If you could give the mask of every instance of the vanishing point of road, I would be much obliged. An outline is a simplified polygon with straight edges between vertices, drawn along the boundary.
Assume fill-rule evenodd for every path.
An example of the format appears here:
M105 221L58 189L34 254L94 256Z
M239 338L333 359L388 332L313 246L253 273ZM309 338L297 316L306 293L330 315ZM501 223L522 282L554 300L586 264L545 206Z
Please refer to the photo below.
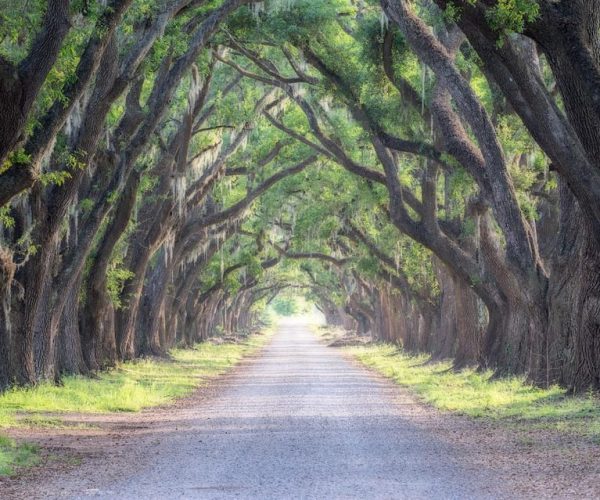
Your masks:
M259 499L292 498L321 499L358 498L362 499L393 498L421 499L510 498L494 477L493 471L467 465L456 457L452 445L416 426L397 386L357 365L338 350L322 345L306 325L289 321L281 326L271 341L256 358L246 362L218 385L214 394L189 408L172 408L174 413L167 422L151 423L144 435L119 449L119 465L77 467L39 487L44 498L104 498L109 499L248 498ZM105 460L112 461L109 449Z

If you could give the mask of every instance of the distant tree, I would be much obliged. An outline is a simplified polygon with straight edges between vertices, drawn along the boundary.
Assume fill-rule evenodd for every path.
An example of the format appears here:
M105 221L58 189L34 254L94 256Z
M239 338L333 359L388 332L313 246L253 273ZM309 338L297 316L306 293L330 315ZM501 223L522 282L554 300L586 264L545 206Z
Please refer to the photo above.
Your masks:
M291 316L298 312L298 304L296 300L292 297L281 296L283 297L278 297L272 302L272 306L275 312L280 315L285 316Z

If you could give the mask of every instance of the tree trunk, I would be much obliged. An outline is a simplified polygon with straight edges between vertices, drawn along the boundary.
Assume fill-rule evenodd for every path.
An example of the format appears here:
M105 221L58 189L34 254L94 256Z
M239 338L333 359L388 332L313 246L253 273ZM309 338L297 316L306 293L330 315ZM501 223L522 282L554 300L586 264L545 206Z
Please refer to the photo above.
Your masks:
M12 291L14 275L16 267L12 259L11 253L0 247L0 392L11 384L13 377L14 369L12 357L13 341L13 326L11 314Z
M578 203L565 182L560 182L560 225L554 252L548 296L549 323L548 332L547 355L549 359L545 377L548 382L557 382L575 391L583 391L589 388L598 389L600 385L600 353L598 349L600 336L600 290L599 286L600 266L600 254L590 233L592 227L582 215Z
M141 334L143 340L142 353L160 356L165 354L165 345L161 341L160 333L161 331L161 319L164 312L164 303L167 285L167 272L166 266L163 260L164 255L158 254L158 261L147 277L143 288L137 327Z
M444 264L435 259L435 266L441 291L439 316L440 326L437 338L433 339L432 359L447 359L453 357L455 350L455 346L458 335L457 329L458 325L457 321L455 281L451 273Z
M79 307L79 288L81 280L79 280L76 286L69 290L67 298L61 319L58 336L58 365L57 374L87 374L89 371L84 359L81 344L81 340L79 330L78 313Z
M480 343L482 339L481 331L479 325L477 297L462 281L453 276L454 297L456 302L455 306L456 318L456 328L457 336L453 367L458 369L477 364L480 358Z
M131 270L135 275L125 284L123 296L127 298L126 304L123 308L116 311L116 336L119 356L121 360L127 360L135 358L135 343L136 329L135 329L145 274L146 269L150 258L149 252L143 251L135 261L134 266Z

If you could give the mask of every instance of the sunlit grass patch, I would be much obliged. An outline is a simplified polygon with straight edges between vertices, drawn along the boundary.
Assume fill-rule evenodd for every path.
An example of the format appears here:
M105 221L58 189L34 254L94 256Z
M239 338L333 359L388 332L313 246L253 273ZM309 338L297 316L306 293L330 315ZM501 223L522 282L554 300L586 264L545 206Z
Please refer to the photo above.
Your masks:
M243 356L257 349L268 339L267 335L251 336L241 343L225 343L217 345L210 343L202 343L191 349L175 349L170 352L170 359L147 358L124 363L112 370L98 374L97 379L80 376L69 376L64 378L59 386L49 383L43 383L31 389L17 388L11 389L0 395L0 426L11 426L17 423L16 414L24 412L39 413L66 413L70 412L93 413L118 412L135 412L147 407L168 403L174 399L188 394L208 379L222 373L240 361Z
M565 390L557 386L544 389L529 385L522 377L492 378L492 372L479 372L473 369L467 369L456 372L451 369L451 362L429 362L429 356L412 356L401 351L395 346L378 344L375 345L351 347L346 349L361 362L401 385L412 389L426 402L442 410L455 412L475 417L483 417L508 420L534 427L547 428L584 435L595 441L600 441L600 400L593 395L570 397L565 394Z
M94 378L71 376L63 378L62 385L44 383L32 388L14 388L0 394L0 427L53 428L66 426L58 414L81 413L135 412L148 407L166 404L179 397L186 396L210 379L225 372L239 362L243 357L256 351L267 342L271 335L267 334L253 335L238 343L201 343L190 349L172 349L169 359L147 358L124 363L112 370L100 373ZM0 475L11 474L14 466L28 465L31 456L35 456L35 447L27 444L17 444L8 438L0 436Z

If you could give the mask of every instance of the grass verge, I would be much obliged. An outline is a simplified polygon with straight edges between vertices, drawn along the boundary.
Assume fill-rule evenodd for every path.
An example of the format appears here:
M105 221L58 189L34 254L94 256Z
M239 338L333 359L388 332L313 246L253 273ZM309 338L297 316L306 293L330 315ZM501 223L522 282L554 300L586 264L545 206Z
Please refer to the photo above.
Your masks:
M206 342L189 349L172 349L169 359L149 358L124 363L112 370L98 374L97 378L78 376L66 376L60 386L45 382L33 388L15 388L0 394L0 428L31 427L60 427L64 425L59 416L47 414L131 412L139 411L144 408L166 404L179 397L185 396L211 379L229 370L244 357L255 352L267 342L271 335L267 333L250 336L241 342L216 344ZM33 464L36 452L35 446L25 443L19 444L8 438L0 435L0 475L13 474L15 467Z
M529 429L550 429L585 437L600 445L600 400L593 394L582 396L567 396L564 389L556 386L546 389L531 386L522 377L493 378L491 371L483 372L467 369L458 372L451 370L451 362L430 362L428 355L415 356L404 353L396 346L381 344L351 347L345 349L362 363L416 393L424 401L439 409L479 418L493 419Z

